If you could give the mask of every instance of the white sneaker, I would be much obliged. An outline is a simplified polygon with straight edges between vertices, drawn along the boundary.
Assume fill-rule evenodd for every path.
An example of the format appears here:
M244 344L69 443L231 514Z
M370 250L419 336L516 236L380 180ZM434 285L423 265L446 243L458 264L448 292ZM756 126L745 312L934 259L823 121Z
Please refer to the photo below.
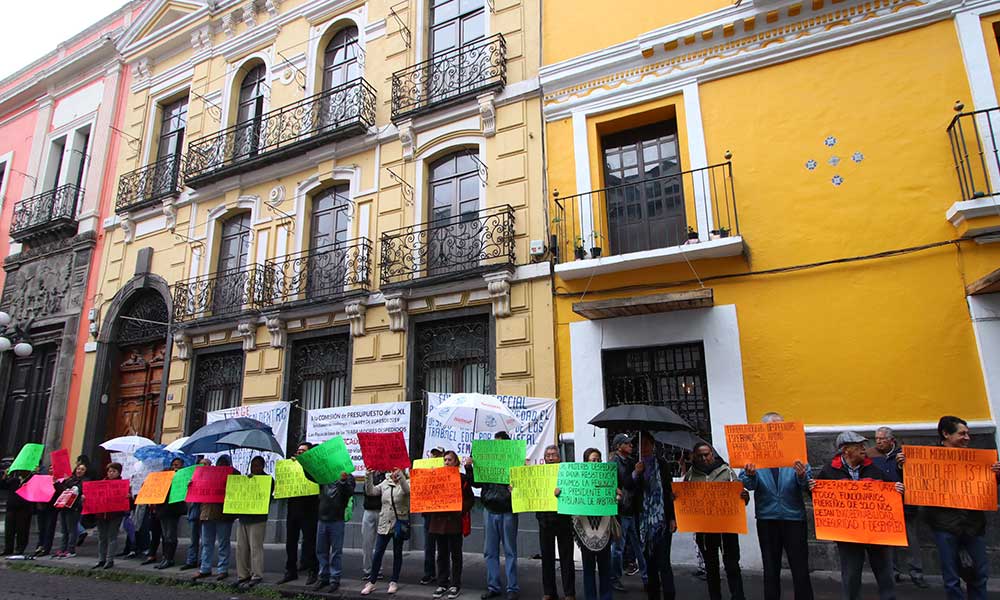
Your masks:
M366 596L370 594L374 591L376 587L374 583L368 582L364 587L360 593Z
M398 591L398 587L397 583L393 581L389 583L387 593L390 594L394 594Z

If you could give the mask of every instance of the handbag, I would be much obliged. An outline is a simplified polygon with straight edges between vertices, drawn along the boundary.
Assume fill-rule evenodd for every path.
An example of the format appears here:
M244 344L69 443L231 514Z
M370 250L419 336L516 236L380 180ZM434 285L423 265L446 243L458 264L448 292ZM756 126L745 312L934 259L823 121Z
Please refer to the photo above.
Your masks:
M400 519L396 510L394 499L394 492L390 487L390 499L395 519L393 530L393 536L402 541L406 541L410 539L411 535L411 529L409 521Z

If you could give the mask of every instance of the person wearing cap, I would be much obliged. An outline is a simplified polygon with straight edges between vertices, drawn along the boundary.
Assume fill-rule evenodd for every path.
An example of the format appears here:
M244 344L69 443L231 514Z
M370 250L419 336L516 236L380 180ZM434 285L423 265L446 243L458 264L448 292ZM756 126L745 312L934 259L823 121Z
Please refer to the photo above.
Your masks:
M862 573L866 554L876 580L880 600L896 600L892 561L892 546L843 542L837 542L838 551L841 567L841 575L843 595L843 600L862 600ZM853 431L844 431L836 439L837 453L830 462L824 466L817 478L823 480L889 481L888 477L867 456L865 446L866 438ZM903 484L894 483L898 492L903 493ZM815 487L815 481L810 479L810 490Z
M432 513L425 513L424 518L423 538L424 544L424 571L423 576L420 581L420 585L427 585L436 581L436 550L434 541L430 532L430 524ZM429 458L442 458L445 454L445 449L441 446L432 448L429 452Z
M500 551L504 551L504 563L506 574L506 600L518 600L520 590L517 578L517 546L518 514L513 512L510 485L504 484L475 482L473 457L468 457L465 462L466 472L472 481L472 487L481 489L481 501L484 511L484 554L487 570L487 590L481 596L481 600L488 600L503 596L503 585L501 580ZM494 434L494 439L511 440L509 433L502 431Z
M617 464L618 478L618 486L621 491L618 507L618 516L622 532L621 538L612 543L612 588L617 591L626 591L621 581L624 570L624 560L625 546L629 546L638 564L640 576L645 587L648 581L647 565L644 558L637 525L637 519L643 504L641 471L637 471L638 460L633 455L633 443L628 434L618 433L612 440L612 455L608 461Z

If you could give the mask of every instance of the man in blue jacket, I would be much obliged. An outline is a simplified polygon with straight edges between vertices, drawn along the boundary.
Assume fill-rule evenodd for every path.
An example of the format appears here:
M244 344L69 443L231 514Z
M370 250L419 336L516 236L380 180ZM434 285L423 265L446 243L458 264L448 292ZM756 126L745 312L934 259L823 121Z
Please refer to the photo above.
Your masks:
M806 512L802 494L808 489L808 481L812 477L810 467L796 460L794 467L772 468L757 470L753 464L747 464L740 478L747 490L754 492L757 530L763 564L764 600L781 600L781 580L782 552L786 554L792 575L795 600L813 600L813 594L809 572ZM783 417L777 413L772 412L764 415L761 422L767 423L783 421Z

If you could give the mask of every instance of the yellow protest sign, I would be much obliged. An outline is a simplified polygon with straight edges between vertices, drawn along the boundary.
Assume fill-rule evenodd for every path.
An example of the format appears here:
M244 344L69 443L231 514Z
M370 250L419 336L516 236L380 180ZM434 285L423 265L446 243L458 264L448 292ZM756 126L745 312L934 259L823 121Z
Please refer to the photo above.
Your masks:
M231 475L227 478L223 511L227 514L239 515L268 514L269 500L271 492L271 476L263 475L249 477L241 475Z
M175 470L152 472L148 474L135 500L135 504L161 504L165 502L175 475Z
M319 486L305 477L303 468L296 460L288 459L275 462L275 487L274 498L278 499L294 497L318 495L319 491Z
M444 465L444 457L433 457L431 458L418 459L413 462L412 469L427 469L443 467Z
M558 498L554 495L559 471L560 464L544 464L540 465L510 467L511 496L514 513L531 512L556 512L558 508Z

